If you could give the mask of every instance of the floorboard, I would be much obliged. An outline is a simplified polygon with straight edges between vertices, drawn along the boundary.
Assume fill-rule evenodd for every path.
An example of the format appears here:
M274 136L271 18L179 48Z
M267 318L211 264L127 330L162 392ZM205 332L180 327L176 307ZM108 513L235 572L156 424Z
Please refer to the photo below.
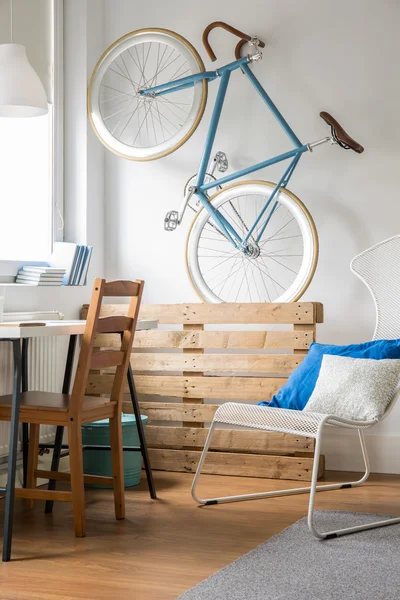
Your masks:
M43 514L44 502L37 502L34 509L25 509L22 499L16 502L13 560L0 566L1 573L0 600L109 600L174 600L186 590L304 516L306 516L308 495L268 499L199 508L190 497L191 474L155 472L159 500L150 501L144 480L139 486L127 490L127 519L118 522L114 520L111 490L87 490L87 538L74 539L71 505L57 502L52 516ZM348 510L396 515L400 513L400 475L373 475L367 484L359 488L324 492L317 495L317 509ZM215 476L203 476L199 493L206 490L207 495L227 495L231 493L257 492L295 486L296 482ZM328 473L325 479L331 481L351 479L352 473ZM4 501L0 501L0 518L2 523L4 512Z

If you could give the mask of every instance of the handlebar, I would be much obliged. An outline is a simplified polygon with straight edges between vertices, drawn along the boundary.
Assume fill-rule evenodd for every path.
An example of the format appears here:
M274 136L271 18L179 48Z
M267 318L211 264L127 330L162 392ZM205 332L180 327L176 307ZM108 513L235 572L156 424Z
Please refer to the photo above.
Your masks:
M217 21L208 25L205 29L202 36L202 41L205 48L212 62L214 62L217 58L208 40L209 33L215 28L219 27L240 38L241 38L237 44L235 48L235 56L237 60L241 58L240 51L242 47L246 42L250 42L253 37L231 26L224 22ZM263 49L265 47L265 43L260 40L258 45Z

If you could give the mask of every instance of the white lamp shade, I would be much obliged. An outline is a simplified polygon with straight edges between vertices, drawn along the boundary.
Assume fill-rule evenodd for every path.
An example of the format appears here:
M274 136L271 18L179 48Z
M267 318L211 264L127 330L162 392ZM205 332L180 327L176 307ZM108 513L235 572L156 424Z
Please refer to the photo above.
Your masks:
M42 83L37 74L30 64L27 57L25 47L19 44L2 44L0 47L0 117L32 117L44 115L48 112L48 106L46 94Z

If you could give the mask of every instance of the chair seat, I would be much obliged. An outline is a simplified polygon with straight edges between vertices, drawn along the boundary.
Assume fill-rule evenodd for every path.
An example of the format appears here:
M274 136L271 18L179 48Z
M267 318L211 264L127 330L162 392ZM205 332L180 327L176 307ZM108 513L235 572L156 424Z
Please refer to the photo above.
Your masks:
M20 421L25 422L33 422L44 424L48 421L52 423L59 421L61 423L68 421L68 414L70 399L70 394L35 391L21 393ZM115 409L116 403L109 400L109 398L99 397L85 396L83 400L82 423L89 422L95 418L100 419L112 416ZM0 419L9 420L11 417L12 395L4 395L0 397Z
M288 409L284 409L239 403L225 403L219 407L215 414L214 419L215 422L264 430L273 431L316 438L321 422L325 421L327 425L352 428L367 428L372 426L376 422L353 422L340 419L332 416L327 420L326 414Z

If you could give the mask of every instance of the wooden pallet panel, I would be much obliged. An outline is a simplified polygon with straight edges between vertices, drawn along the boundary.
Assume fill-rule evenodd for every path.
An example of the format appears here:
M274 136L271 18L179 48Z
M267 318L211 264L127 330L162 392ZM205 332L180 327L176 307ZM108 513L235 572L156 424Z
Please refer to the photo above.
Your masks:
M215 376L210 376L198 378L180 376L148 375L135 375L135 381L136 389L139 394L184 398L196 398L201 397L209 399L238 400L268 401L286 382L287 378ZM90 374L87 388L89 394L110 394L113 380L113 376L109 374ZM128 393L128 385L126 384L125 393Z
M138 372L153 371L174 372L178 371L193 372L225 372L268 373L289 375L302 361L304 357L300 355L285 354L281 355L271 354L203 354L189 355L181 353L134 353L131 357L131 364L133 369Z
M311 481L312 466L313 460L310 458L296 457L217 452L209 452L203 467L202 472L209 474L256 477L307 481ZM153 469L194 473L201 455L201 451L185 450L155 449L149 449L151 463ZM319 465L319 476L323 476L324 468L324 458L321 457Z
M254 431L229 429L215 429L212 439L211 449L238 452L251 452L262 453L281 452L285 453L308 452L313 451L314 439L310 438L275 432L262 432L256 436ZM146 427L146 438L149 446L155 448L180 448L186 446L191 446L202 450L208 433L207 429L184 427L150 426Z
M220 402L229 401L257 402L271 399L306 355L311 343L315 341L316 323L323 322L323 309L320 303L297 302L278 304L220 304L143 305L140 318L156 320L162 325L181 326L179 331L174 328L136 332L131 362L135 373L135 385L140 396L153 396L161 401L143 401L139 405L151 422L146 431L154 469L194 472L208 432L207 425L211 422ZM275 432L222 428L215 431L204 471L208 473L290 479L308 481L311 476L315 439ZM95 394L110 394L112 379L111 371L90 374L88 392ZM111 334L97 336L95 346L102 348L120 348L120 336ZM101 316L124 315L127 305L103 305ZM293 330L277 330L276 324L293 325ZM124 412L132 412L131 402L124 402ZM265 325L262 331L251 330L251 325ZM180 398L178 402L163 402L165 397ZM319 467L322 475L324 466L322 456ZM204 398L215 403L204 404ZM247 324L250 330L243 330Z

